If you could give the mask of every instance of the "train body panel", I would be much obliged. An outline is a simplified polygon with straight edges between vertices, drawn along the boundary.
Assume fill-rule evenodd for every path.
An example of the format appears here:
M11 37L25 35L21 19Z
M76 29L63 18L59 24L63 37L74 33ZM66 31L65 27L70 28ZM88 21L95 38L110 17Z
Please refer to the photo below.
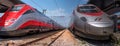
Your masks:
M19 32L24 33L30 32L28 31L24 31L27 30L32 29L32 31L34 31L38 30L36 31L44 29L50 30L57 29L63 29L63 27L62 26L58 24L54 21L48 17L44 15L44 14L40 12L28 5L24 4L18 4L20 5L16 5L11 8L8 9L8 11L6 11L4 15L0 18L1 21L0 24L1 22L0 27L0 35L4 35L8 34L6 35L15 35L14 31L15 32L17 32L16 34L21 34ZM6 34L2 34L5 33L6 33ZM34 29L36 30L33 30ZM19 31L20 30L22 31ZM13 33L10 33L11 32Z
M76 31L79 31L85 34L89 35L98 36L99 37L100 36L104 36L109 37L113 32L113 21L109 18L107 14L103 12L95 6L93 5L81 5L77 7L78 8L74 10L74 17L75 15L74 24L74 28L78 30ZM98 38L90 37L92 38L88 37L91 39L96 39ZM87 35L86 37L88 38Z

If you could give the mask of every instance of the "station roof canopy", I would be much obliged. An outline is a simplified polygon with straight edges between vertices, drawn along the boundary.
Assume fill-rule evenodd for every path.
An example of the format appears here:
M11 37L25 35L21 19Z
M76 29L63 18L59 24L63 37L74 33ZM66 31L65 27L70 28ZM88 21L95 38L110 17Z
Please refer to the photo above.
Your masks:
M0 4L2 4L6 6L10 7L15 4L17 4L24 3L19 0L0 0Z
M19 0L0 0L0 13L3 12L4 12L10 7L11 7L16 4L19 4L24 3Z

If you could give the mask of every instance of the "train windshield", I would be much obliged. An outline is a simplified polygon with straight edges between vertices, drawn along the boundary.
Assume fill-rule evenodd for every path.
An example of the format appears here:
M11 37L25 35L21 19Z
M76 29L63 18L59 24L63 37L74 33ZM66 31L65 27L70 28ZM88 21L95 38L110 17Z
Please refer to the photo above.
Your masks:
M22 7L22 6L13 6L11 10L9 11L18 11L23 8Z
M94 6L81 6L83 7L78 7L77 11L79 12L86 13L95 13L101 11L99 9Z

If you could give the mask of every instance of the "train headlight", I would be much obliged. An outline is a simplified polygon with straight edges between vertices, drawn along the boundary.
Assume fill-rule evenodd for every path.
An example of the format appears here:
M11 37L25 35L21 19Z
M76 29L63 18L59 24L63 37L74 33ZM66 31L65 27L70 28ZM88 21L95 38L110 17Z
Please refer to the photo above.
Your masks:
M84 17L81 17L80 19L85 22L88 20Z
M5 26L11 25L13 22L14 24L15 18L13 18L5 21Z

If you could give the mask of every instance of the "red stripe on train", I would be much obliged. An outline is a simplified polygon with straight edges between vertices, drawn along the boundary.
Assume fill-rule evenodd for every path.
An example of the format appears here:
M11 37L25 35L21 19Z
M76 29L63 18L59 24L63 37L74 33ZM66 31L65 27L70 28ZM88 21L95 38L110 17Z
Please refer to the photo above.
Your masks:
M84 14L92 16L101 16L103 14L102 10L101 12L91 13L82 13L80 14Z
M24 28L30 25L39 26L47 27L52 28L53 28L53 25L47 23L35 21L36 20L32 20L28 21L20 26L18 29Z

